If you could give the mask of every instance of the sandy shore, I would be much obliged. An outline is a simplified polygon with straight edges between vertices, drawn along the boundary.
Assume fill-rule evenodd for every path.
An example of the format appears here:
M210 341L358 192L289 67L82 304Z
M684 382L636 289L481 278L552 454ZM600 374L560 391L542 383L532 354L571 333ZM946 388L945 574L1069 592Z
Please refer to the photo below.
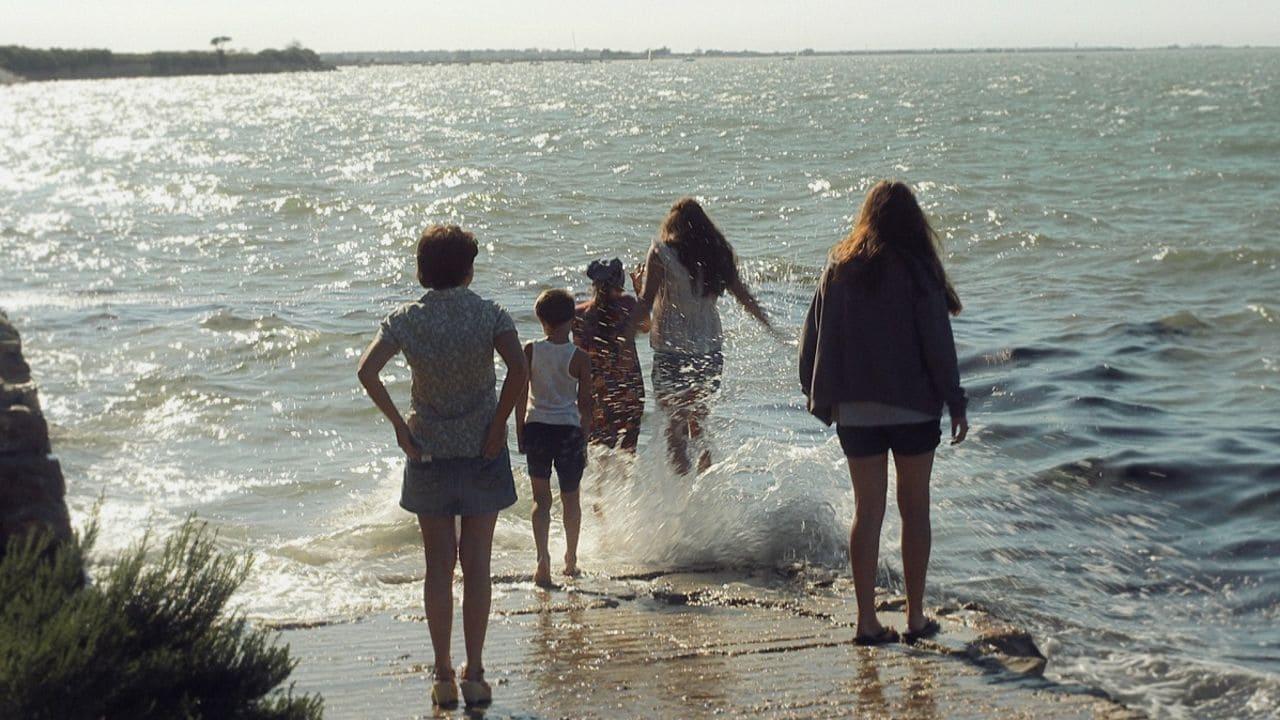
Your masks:
M757 716L787 718L851 717L920 718L1099 718L1129 720L1145 716L1076 688L1059 686L1040 677L1045 663L1030 637L975 608L938 608L943 633L912 648L902 645L866 649L852 644L852 590L846 579L796 568L750 574L711 572L584 578L551 592L535 588L526 577L502 578L495 583L495 612L486 649L487 674L495 689L495 703L486 713L470 713L471 718L672 718ZM294 675L299 691L323 693L329 718L467 717L465 711L433 712L426 679L431 661L428 636L421 612L399 615L378 615L351 622L282 630L300 664ZM887 619L901 628L900 599L882 598ZM455 623L455 660L463 659L460 618Z

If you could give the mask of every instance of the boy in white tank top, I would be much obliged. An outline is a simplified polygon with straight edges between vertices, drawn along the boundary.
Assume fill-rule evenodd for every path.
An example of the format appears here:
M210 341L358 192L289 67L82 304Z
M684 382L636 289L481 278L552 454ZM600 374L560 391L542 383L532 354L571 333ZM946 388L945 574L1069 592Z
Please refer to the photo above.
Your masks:
M550 478L553 467L558 478L566 540L564 575L578 576L577 551L581 520L579 489L587 461L586 442L593 418L591 367L589 356L575 346L570 337L576 305L573 296L566 291L557 289L543 292L535 301L535 313L541 322L546 339L526 344L524 349L530 370L529 381L516 409L518 447L521 453L526 454L533 495L532 522L537 555L536 585L551 586L548 540L551 504Z

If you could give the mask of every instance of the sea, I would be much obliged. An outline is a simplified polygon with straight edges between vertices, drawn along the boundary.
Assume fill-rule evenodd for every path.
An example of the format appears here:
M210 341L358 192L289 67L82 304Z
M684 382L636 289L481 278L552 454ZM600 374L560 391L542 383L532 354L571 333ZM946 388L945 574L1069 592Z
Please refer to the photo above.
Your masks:
M523 338L537 337L534 296L556 286L586 295L586 263L605 256L639 263L672 201L696 196L736 248L744 275L782 332L775 339L725 298L726 376L709 425L714 467L696 478L676 478L664 463L660 413L649 405L636 459L593 455L582 560L586 572L703 567L755 569L805 562L846 572L852 488L834 433L805 412L796 372L797 334L828 250L848 232L867 188L884 177L912 184L944 243L946 264L966 308L954 325L973 429L964 444L940 447L934 473L930 601L975 602L1032 632L1049 659L1049 679L1111 696L1160 718L1276 718L1280 694L1280 50L1175 51L1003 53L346 68L329 73L28 83L0 89L0 305L20 327L67 480L67 499L77 526L98 518L102 561L150 533L159 538L193 514L213 526L224 549L251 554L255 567L237 600L252 617L277 622L333 621L420 608L423 557L414 518L397 507L402 462L391 430L355 381L356 361L388 311L421 295L413 266L416 237L430 222L458 222L481 244L473 289L508 308ZM500 517L494 571L520 578L534 569L526 472L515 455L520 501ZM900 587L896 518L890 510L882 546L883 582ZM385 372L393 397L407 405L408 369L396 361Z

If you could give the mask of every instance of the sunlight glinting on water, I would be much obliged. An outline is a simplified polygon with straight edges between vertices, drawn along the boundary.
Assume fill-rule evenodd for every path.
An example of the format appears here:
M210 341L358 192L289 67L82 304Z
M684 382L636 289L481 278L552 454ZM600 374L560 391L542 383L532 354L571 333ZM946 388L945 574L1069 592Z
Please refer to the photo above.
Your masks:
M427 222L461 222L481 240L475 289L508 307L525 339L536 333L532 299L549 286L586 290L585 264L601 255L639 261L672 199L697 195L738 250L746 277L792 342L775 342L725 300L727 376L710 425L715 466L697 480L677 480L662 461L659 414L650 406L635 463L594 456L587 488L582 564L590 572L710 565L756 567L806 561L843 569L852 497L836 439L804 412L794 371L795 335L827 250L846 231L868 186L891 175L913 183L947 247L947 263L966 306L955 327L975 428L964 446L940 449L933 488L934 553L929 577L934 598L976 601L1032 631L1052 658L1050 673L1170 717L1264 717L1277 703L1277 493L1280 435L1274 426L1280 356L1277 215L1280 55L1270 50L1192 53L1046 54L351 69L336 73L33 84L0 89L0 304L22 330L78 523L101 501L99 550L110 552L196 512L218 527L224 545L253 552L257 566L239 601L255 617L301 621L415 609L421 599L422 554L414 519L396 507L401 468L390 430L355 382L354 362L387 311L415 296L413 240ZM532 572L527 476L515 455L521 501L501 519L495 543L498 573ZM897 522L890 511L882 548L884 582L898 584ZM408 401L408 369L394 363L386 373L394 397Z

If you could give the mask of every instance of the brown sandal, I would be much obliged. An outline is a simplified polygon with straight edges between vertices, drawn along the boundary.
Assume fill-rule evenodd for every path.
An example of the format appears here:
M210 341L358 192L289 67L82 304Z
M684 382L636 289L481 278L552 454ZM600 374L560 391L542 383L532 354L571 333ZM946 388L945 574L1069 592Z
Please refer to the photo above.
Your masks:
M939 624L934 618L927 618L925 623L919 630L913 631L909 630L902 634L902 641L908 644L912 644L921 639L930 638L939 633L941 629Z
M433 704L445 709L452 709L457 707L459 700L459 689L452 672L450 678L447 680L434 679L432 687L431 696Z
M899 642L900 637L897 631L892 627L885 626L877 635L863 635L855 636L854 643L860 646L874 646Z
M482 678L478 680L467 680L467 670L464 665L462 672L463 679L459 683L466 707L481 707L488 706L492 701L492 693L491 686Z

